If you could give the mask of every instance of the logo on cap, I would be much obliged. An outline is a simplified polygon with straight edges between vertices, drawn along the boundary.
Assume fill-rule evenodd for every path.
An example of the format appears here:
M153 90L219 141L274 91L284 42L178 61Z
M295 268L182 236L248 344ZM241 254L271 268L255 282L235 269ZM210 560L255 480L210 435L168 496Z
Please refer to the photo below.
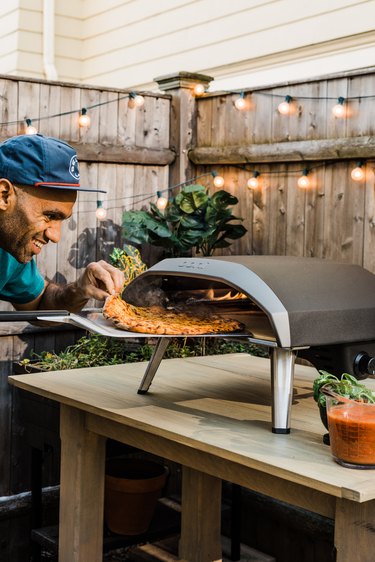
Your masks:
M74 179L78 181L79 181L80 177L78 164L78 160L76 155L75 155L71 157L69 168L69 172Z

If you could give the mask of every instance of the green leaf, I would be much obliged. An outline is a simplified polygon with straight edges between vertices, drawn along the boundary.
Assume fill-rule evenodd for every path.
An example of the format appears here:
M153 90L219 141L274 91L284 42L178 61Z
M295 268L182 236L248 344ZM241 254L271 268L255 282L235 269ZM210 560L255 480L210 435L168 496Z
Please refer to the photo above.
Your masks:
M212 197L211 199L211 203L215 208L226 207L230 205L234 205L238 203L238 199L235 196L224 190L220 190L216 192L215 192Z
M196 216L187 215L189 216L184 216L181 218L180 225L185 228L190 229L188 228L197 229L202 229L202 222L200 218Z
M230 239L233 240L241 238L247 231L247 229L242 225L228 225L225 230L225 237Z
M189 184L191 185L184 186L180 193L184 193L186 194L203 192L206 193L207 191L205 187L203 185L199 184Z

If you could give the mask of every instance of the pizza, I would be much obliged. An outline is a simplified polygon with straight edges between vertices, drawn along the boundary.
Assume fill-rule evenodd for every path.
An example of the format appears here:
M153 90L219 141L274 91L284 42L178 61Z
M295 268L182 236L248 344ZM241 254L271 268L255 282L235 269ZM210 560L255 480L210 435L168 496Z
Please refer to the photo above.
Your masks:
M172 335L196 335L222 333L235 332L243 329L243 325L236 320L228 319L215 315L211 315L207 318L202 316L195 315L188 312L179 312L168 310L161 306L139 307L128 303L119 297L112 296L107 298L103 308L103 316L121 329L140 333Z

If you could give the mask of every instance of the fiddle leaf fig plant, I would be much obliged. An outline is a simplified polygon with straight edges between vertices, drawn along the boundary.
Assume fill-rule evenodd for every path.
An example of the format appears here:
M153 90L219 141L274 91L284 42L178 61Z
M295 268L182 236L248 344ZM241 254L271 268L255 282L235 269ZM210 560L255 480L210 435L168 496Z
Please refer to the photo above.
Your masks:
M122 224L124 238L133 243L138 244L146 243L164 248L167 255L174 257L188 255L193 249L204 256L211 256L217 248L229 247L233 241L242 237L248 230L240 223L243 219L233 215L231 207L238 203L238 199L224 190L217 191L212 196L204 186L198 184L186 186L177 194L171 197L165 210L161 212L155 204L151 202L149 210L124 211Z

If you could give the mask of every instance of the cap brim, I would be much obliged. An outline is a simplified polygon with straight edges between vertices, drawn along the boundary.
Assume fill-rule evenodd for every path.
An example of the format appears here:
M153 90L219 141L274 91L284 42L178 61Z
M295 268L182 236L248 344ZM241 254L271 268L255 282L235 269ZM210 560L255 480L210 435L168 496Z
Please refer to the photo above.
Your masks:
M45 187L53 189L69 190L76 191L80 191L96 193L107 193L107 190L88 188L90 187L85 187L70 185L60 185L44 183L38 183L38 187Z

